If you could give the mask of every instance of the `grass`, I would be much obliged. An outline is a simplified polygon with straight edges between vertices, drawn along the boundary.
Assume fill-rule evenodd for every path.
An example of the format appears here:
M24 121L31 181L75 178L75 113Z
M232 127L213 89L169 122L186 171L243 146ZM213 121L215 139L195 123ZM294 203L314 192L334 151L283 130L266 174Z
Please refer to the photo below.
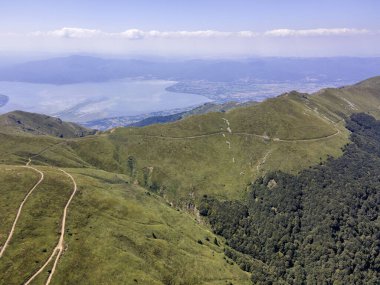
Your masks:
M170 206L160 197L150 194L140 187L131 185L128 177L102 171L73 169L69 172L74 174L75 178L80 186L78 195L73 203L68 222L68 235L67 242L68 250L62 259L55 279L54 284L136 284L136 279L139 284L199 284L208 280L212 284L224 284L224 279L241 284L247 283L249 276L241 271L237 266L226 263L223 253L223 244L220 248L212 243L215 236L204 226L196 222L192 216L184 212L179 212ZM198 244L197 240L204 241L203 245ZM206 236L211 241L207 243ZM75 271L69 270L75 266Z
M66 170L73 174L79 186L79 190L69 209L65 239L66 250L59 263L52 284L137 284L175 284L224 284L228 281L236 284L249 284L249 274L245 273L235 264L225 259L223 251L224 246L223 241L210 232L207 226L194 220L194 216L186 212L178 211L167 204L164 199L130 183L130 177L98 170L76 168ZM26 204L14 237L8 248L0 265L1 284L21 284L38 269L49 256L57 241L62 210L72 188L69 180L59 170L46 167L39 167L45 174L45 180ZM47 277L51 264L32 284L43 284ZM31 173L27 173L25 182L35 179ZM214 238L219 239L220 247L214 244ZM4 170L1 177L7 181L6 174Z
M39 179L39 174L30 169L19 167L4 165L0 165L0 179L1 183L0 192L1 197L0 204L0 245L3 245L7 237L17 213L18 207L24 198L27 193L34 185Z
M50 255L58 240L59 235L61 218L65 204L72 190L72 186L66 176L56 169L52 169L47 167L39 167L45 173L45 179L29 198L25 204L11 241L1 260L0 267L1 277L5 282L2 284L20 284L26 281L43 263ZM17 203L14 208L18 208Z

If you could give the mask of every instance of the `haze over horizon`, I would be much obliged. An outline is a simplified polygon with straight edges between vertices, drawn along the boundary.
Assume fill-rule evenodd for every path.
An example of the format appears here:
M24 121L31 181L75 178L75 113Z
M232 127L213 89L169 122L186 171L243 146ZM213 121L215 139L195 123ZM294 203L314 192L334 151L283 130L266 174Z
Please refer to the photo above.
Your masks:
M145 56L168 57L230 57L275 56L319 57L342 56L363 57L380 56L380 24L378 20L379 2L371 0L361 1L359 6L356 1L319 1L313 3L297 0L280 3L276 1L217 1L213 0L203 1L198 0L185 3L181 1L108 1L107 3L98 1L66 1L57 3L38 1L22 1L1 4L2 16L0 20L0 55L49 55L53 56L61 54L95 54L130 57Z

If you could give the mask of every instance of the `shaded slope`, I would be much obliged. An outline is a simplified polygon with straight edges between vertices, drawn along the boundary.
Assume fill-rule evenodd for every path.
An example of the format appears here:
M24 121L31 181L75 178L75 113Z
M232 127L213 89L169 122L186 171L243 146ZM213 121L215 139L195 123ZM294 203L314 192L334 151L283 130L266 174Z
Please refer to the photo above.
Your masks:
M64 122L58 118L52 117L50 116L31 113L20 111L12 111L14 112L7 113L0 116L0 132L5 133L23 133L37 135L49 135L58 137L63 138L77 137L81 137L95 133L96 131L85 128L74 123Z
M343 156L329 160L325 163L300 172L297 177L279 172L271 173L253 183L246 201L220 202L209 198L202 200L201 213L208 216L215 232L227 238L229 245L240 252L263 262L262 266L252 267L250 263L242 260L233 252L229 252L229 256L241 261L241 266L252 272L252 279L255 284L301 284L305 283L348 284L378 284L380 263L378 246L380 227L379 220L380 182L380 122L365 114L354 114L347 123L347 127L352 131L351 139L353 143L347 146Z

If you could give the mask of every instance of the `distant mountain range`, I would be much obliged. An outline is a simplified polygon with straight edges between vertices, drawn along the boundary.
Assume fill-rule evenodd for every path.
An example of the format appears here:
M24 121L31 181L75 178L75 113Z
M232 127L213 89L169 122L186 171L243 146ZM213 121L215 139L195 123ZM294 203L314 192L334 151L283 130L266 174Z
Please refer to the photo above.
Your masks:
M0 107L4 106L8 101L9 99L9 97L5 95L0 94Z
M242 60L199 60L177 61L153 61L118 59L104 59L95 57L74 55L73 56L34 61L0 68L0 81L16 81L40 83L63 84L86 82L99 82L122 78L167 79L179 81L193 81L202 80L214 82L226 82L240 80L253 80L257 82L297 82L304 81L309 82L342 81L357 81L380 74L380 58L355 58L347 57L325 58L254 58Z

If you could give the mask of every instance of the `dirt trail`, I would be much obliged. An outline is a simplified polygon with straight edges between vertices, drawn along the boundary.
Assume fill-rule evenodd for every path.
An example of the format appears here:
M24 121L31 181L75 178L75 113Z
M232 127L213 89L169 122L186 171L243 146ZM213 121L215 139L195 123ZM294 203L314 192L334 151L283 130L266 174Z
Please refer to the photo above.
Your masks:
M271 152L271 150L267 151L262 159L258 161L258 163L256 167L257 168L257 172L259 172L262 165L264 165L267 159Z
M64 209L63 214L61 226L61 232L59 240L51 255L47 261L45 263L25 284L26 285L30 284L46 267L53 259L55 255L55 260L52 269L47 280L45 284L47 285L50 284L52 278L57 266L59 259L61 256L64 250L64 237L66 224L67 212L69 206L71 202L77 191L77 185L75 180L72 175L68 173L64 170L62 169L58 169L68 176L71 180L74 186L73 191Z
M330 135L313 138L299 139L287 139L273 138L269 138L268 136L242 132L233 132L231 133L222 131L213 133L197 135L193 136L185 136L181 137L165 136L154 135L144 134L131 134L128 136L136 136L149 137L163 139L179 140L194 139L208 137L218 135L222 135L224 134L246 136L251 136L264 139L265 140L271 140L274 142L302 142L319 141L331 138L340 134L341 133L339 129L335 129L338 130L334 133Z
M22 167L31 169L40 174L40 178L38 182L31 188L24 198L19 207L17 213L16 217L12 225L12 227L7 239L1 249L0 254L0 258L2 257L14 233L14 231L20 216L24 205L32 193L44 179L44 173L41 171L31 166L30 165L31 161L30 157L29 159L25 166L22 166Z

